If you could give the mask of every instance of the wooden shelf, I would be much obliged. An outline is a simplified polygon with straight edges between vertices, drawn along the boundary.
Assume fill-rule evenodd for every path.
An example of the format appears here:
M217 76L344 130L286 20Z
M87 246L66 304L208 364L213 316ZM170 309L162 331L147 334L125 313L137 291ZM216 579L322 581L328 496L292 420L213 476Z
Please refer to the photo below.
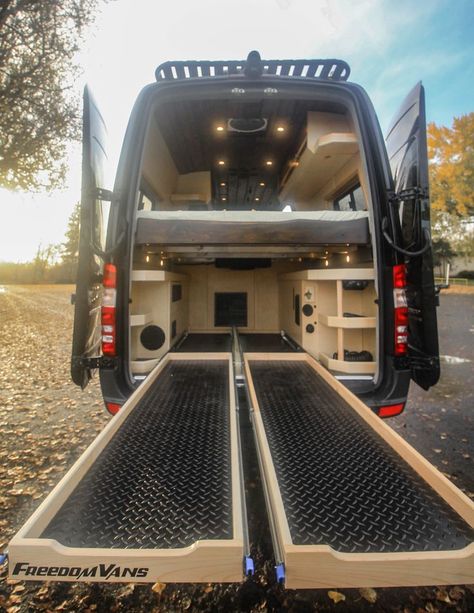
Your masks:
M130 325L133 326L142 326L147 324L151 322L153 318L153 317L152 313L147 313L145 314L136 314L130 315Z
M319 353L319 360L325 367L331 370L352 374L373 374L376 370L376 362L356 362L334 359L324 353Z
M171 281L184 281L187 277L185 274L175 273L163 270L132 270L132 281L142 281L146 282L150 281L154 282Z
M338 269L309 269L280 275L280 279L285 280L311 280L315 281L348 280L375 280L375 274L374 269L366 268L340 268Z
M376 317L347 317L333 316L320 313L318 317L319 323L329 327L352 329L361 329L376 328Z

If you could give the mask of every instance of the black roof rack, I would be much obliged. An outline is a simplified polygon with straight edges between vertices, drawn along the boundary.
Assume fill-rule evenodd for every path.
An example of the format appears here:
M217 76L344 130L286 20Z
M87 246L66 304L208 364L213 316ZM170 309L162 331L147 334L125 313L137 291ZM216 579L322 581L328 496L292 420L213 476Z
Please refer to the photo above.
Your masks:
M246 60L239 61L235 60L225 61L169 61L159 65L155 72L156 80L163 81L184 80L188 79L243 75L256 77L264 75L305 78L338 81L346 81L350 74L350 67L345 61L336 59L286 60L262 60L258 52L252 50Z

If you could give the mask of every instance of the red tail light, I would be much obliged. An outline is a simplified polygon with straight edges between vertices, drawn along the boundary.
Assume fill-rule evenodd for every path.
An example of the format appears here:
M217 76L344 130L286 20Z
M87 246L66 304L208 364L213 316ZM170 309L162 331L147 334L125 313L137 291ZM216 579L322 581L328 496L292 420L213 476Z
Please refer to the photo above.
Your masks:
M397 404L384 406L379 408L378 413L379 417L391 417L399 414L403 411L404 407L404 403L401 403Z
M393 276L394 316L394 352L395 356L403 356L407 354L408 350L408 311L406 293L406 274L405 265L397 265L393 267Z
M103 294L101 314L102 344L102 351L103 355L112 356L116 356L116 284L117 270L115 265L111 264L105 264L104 268L103 283Z
M121 409L122 405L117 403L110 402L106 402L106 407L109 413L113 415L114 415Z

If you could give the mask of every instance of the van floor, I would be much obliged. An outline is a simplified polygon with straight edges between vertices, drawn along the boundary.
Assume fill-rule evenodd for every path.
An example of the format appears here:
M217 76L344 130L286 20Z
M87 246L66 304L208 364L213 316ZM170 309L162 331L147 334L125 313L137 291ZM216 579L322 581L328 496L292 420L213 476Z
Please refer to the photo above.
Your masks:
M222 333L189 333L184 339L171 349L172 352L190 353L199 352L226 352L228 353L232 351L232 334L224 332ZM239 338L241 346L243 352L249 353L256 352L269 352L273 353L280 352L294 352L298 350L289 344L280 334L274 333L240 333Z

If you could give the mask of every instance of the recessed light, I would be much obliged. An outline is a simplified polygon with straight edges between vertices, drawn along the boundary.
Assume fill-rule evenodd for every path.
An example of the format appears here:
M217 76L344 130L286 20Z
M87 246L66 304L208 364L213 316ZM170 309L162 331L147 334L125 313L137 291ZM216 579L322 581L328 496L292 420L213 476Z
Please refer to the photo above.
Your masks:
M224 127L221 125L220 125L216 127L216 129L218 132L222 132L224 131Z
M226 185L226 183L225 182L221 182L220 185L221 187L225 187Z
M255 201L259 201L261 199L259 197L255 197Z
M218 163L218 165L223 166L225 165L225 161L223 160L219 160Z
M228 199L225 197L221 197L222 202L223 201L226 201Z
M271 166L273 165L273 161L269 160L267 160L266 163L267 166Z
M264 188L265 184L264 182L260 182L259 184L262 188L263 186Z
M285 130L286 129L282 126L277 126L277 132L284 132Z

